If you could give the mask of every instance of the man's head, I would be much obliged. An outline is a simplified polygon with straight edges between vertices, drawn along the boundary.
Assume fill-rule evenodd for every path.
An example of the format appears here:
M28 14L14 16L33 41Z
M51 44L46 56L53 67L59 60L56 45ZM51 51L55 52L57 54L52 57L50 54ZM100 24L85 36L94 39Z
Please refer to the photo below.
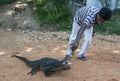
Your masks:
M105 7L104 7L102 8L101 8L97 15L96 20L96 24L101 24L108 20L112 17L112 12L109 8Z

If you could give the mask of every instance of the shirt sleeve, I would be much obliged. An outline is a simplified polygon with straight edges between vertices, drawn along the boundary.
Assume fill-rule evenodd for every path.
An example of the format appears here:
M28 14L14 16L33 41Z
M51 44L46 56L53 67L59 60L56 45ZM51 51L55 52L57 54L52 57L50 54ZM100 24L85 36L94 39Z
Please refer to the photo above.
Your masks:
M92 23L92 17L89 15L84 19L83 24L84 24L89 27Z

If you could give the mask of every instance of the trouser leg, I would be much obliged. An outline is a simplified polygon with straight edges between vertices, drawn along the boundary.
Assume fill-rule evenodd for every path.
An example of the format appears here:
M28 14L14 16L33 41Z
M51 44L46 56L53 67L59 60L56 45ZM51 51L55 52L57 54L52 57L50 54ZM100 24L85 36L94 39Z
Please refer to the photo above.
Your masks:
M80 57L85 54L91 43L92 39L93 27L91 27L86 29L85 28L84 35L84 43L83 43L80 51L78 55L78 57Z
M67 54L65 55L71 55L73 51L71 48L71 46L76 40L77 35L79 30L81 26L79 25L74 21L73 22L72 31L70 37L68 47Z

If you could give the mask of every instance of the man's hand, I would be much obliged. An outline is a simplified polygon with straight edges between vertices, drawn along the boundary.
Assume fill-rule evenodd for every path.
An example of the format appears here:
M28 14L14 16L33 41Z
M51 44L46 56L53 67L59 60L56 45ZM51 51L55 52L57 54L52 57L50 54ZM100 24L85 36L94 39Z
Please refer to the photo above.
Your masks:
M74 51L78 48L75 46L73 46L71 47L72 51Z

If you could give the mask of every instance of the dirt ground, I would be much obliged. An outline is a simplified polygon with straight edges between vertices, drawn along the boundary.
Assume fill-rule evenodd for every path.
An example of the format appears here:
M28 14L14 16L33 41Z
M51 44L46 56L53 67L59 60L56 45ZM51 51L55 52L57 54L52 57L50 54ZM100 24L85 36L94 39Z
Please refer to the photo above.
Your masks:
M68 70L57 72L51 77L45 77L42 71L37 72L34 76L28 75L27 74L31 69L18 59L11 57L13 55L19 55L27 58L31 60L36 60L45 57L50 57L55 58L60 60L63 59L66 53L68 42L69 36L70 35L64 32L49 32L31 31L25 30L27 31L19 30L11 31L11 29L6 29L0 28L0 76L0 81L120 81L120 36L112 35L113 36L109 35L104 36L100 35L95 35L93 38L91 46L87 52L86 55L89 59L88 61L81 61L77 59L77 55L82 44L83 40L84 39L81 40L79 49L77 51L76 49L75 55L73 55L70 61L71 61L72 65L70 70ZM20 23L21 22L20 20L21 16L19 19Z
M72 63L71 68L70 70L57 72L51 77L47 78L44 75L42 71L39 71L36 75L32 76L26 74L32 69L28 67L24 64L24 63L17 59L10 56L14 55L18 55L26 57L32 60L36 60L45 57L50 57L55 58L60 60L64 58L66 51L68 42L67 40L69 36L69 35L64 32L35 32L37 31L28 32L16 31L4 30L0 29L0 76L0 81L34 81L32 80L39 81L120 81L120 36L107 36L95 35L97 36L93 37L93 41L91 46L86 55L89 59L88 61L81 61L77 59L77 54L79 51L78 49L73 57L72 55L71 61ZM83 40L81 40L81 42L80 47L81 45Z

